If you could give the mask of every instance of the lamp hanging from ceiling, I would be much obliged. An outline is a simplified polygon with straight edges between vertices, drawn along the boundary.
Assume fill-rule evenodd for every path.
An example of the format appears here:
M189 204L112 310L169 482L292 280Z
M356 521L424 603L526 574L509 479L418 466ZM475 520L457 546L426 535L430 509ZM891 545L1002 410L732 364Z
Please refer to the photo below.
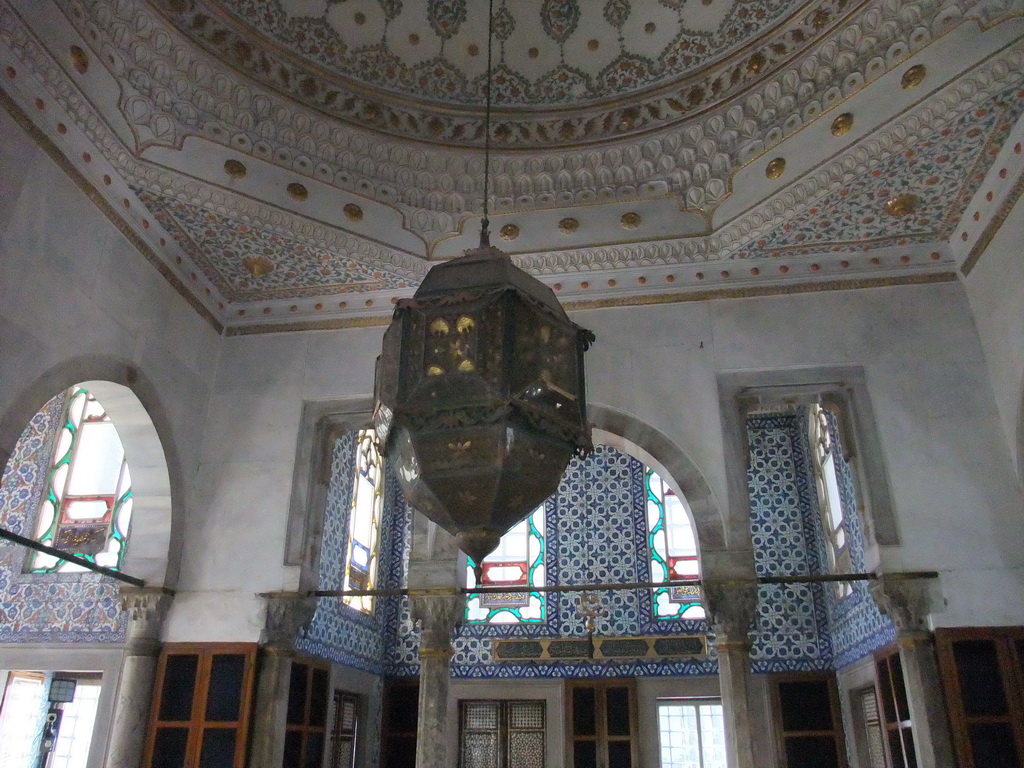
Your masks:
M490 245L488 211L490 139L493 0L489 4L483 209L479 247L431 269L412 298L399 300L385 335L376 369L374 422L382 452L392 466L409 504L456 537L457 545L473 559L479 584L484 557L494 550L502 536L554 492L571 457L591 451L591 430L587 421L583 356L595 336L571 321L550 288L515 265L507 254Z

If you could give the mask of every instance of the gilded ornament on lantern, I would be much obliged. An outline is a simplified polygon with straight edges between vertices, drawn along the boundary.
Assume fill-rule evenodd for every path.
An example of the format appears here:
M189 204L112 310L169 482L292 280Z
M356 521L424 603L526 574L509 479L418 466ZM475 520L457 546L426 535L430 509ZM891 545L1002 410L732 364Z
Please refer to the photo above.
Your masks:
M905 193L893 197L887 200L884 204L885 211L892 216L899 217L910 215L916 211L920 203L920 197L911 193Z
M459 333L462 334L468 333L472 331L474 327L474 321L471 317L463 315L459 318L456 324L456 328Z
M786 167L786 160L780 157L774 159L768 163L765 170L765 174L768 179L775 180L782 176Z
M926 76L927 72L926 67L922 63L911 67L904 73L901 79L901 85L903 89L911 89L916 87L922 83Z
M843 136L851 130L853 126L854 120L852 113L847 112L836 117L831 124L831 133L837 137Z
M430 329L433 335L438 336L446 335L450 329L449 324L442 318L438 318L431 322Z

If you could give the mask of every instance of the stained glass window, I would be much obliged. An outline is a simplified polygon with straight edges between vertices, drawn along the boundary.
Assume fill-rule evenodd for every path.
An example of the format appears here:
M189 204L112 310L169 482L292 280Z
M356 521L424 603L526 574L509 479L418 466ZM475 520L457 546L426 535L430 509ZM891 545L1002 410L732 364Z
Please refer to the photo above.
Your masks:
M529 516L514 527L503 536L496 550L483 560L482 586L524 587L522 591L485 594L471 594L467 603L466 620L473 622L506 623L526 622L539 623L545 620L545 598L541 593L530 589L545 585L544 557L545 553L544 529L545 513L543 503ZM467 586L474 586L473 564L470 560L467 572Z
M371 430L362 430L357 434L356 454L348 531L348 542L344 586L345 590L372 590L376 583L380 521L383 507L384 487L383 463L376 446L375 433ZM373 608L373 598L368 596L348 596L343 599L345 603L368 614Z
M114 425L103 407L90 392L81 387L72 387L66 394L66 401L37 521L36 539L40 542L112 569L119 569L127 543L133 504L130 474L122 443ZM47 554L32 552L28 569L34 572L64 572L85 571L82 567Z
M828 552L831 573L848 573L852 571L848 531L840 492L836 461L837 449L835 416L818 404L814 404L810 412L810 436L822 523ZM837 590L840 597L844 597L852 592L852 585L848 582L837 582Z
M697 545L688 512L683 502L668 484L652 469L646 468L645 480L652 582L699 579L699 567ZM653 592L654 612L657 618L703 619L706 615L701 604L701 590L698 584L656 588Z

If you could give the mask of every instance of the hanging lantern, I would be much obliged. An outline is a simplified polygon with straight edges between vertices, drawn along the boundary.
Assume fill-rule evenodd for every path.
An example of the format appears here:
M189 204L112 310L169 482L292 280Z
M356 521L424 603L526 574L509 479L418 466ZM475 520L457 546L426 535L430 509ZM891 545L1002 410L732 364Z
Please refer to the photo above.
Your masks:
M385 335L376 370L374 421L380 443L410 504L456 537L457 544L480 569L483 558L497 547L500 537L553 493L572 455L591 450L590 430L586 417L583 353L594 339L592 333L573 324L550 288L514 265L508 255L488 245L485 230L479 248L431 269L412 299L400 299Z

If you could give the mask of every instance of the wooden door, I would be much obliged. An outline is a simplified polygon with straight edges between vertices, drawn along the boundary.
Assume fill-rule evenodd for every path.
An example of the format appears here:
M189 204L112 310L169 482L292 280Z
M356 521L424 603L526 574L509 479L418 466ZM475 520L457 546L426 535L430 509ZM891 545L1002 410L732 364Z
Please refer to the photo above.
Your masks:
M630 679L607 680L575 680L568 683L568 731L569 737L567 765L571 768L632 768L639 765L636 740L636 702L634 681Z

